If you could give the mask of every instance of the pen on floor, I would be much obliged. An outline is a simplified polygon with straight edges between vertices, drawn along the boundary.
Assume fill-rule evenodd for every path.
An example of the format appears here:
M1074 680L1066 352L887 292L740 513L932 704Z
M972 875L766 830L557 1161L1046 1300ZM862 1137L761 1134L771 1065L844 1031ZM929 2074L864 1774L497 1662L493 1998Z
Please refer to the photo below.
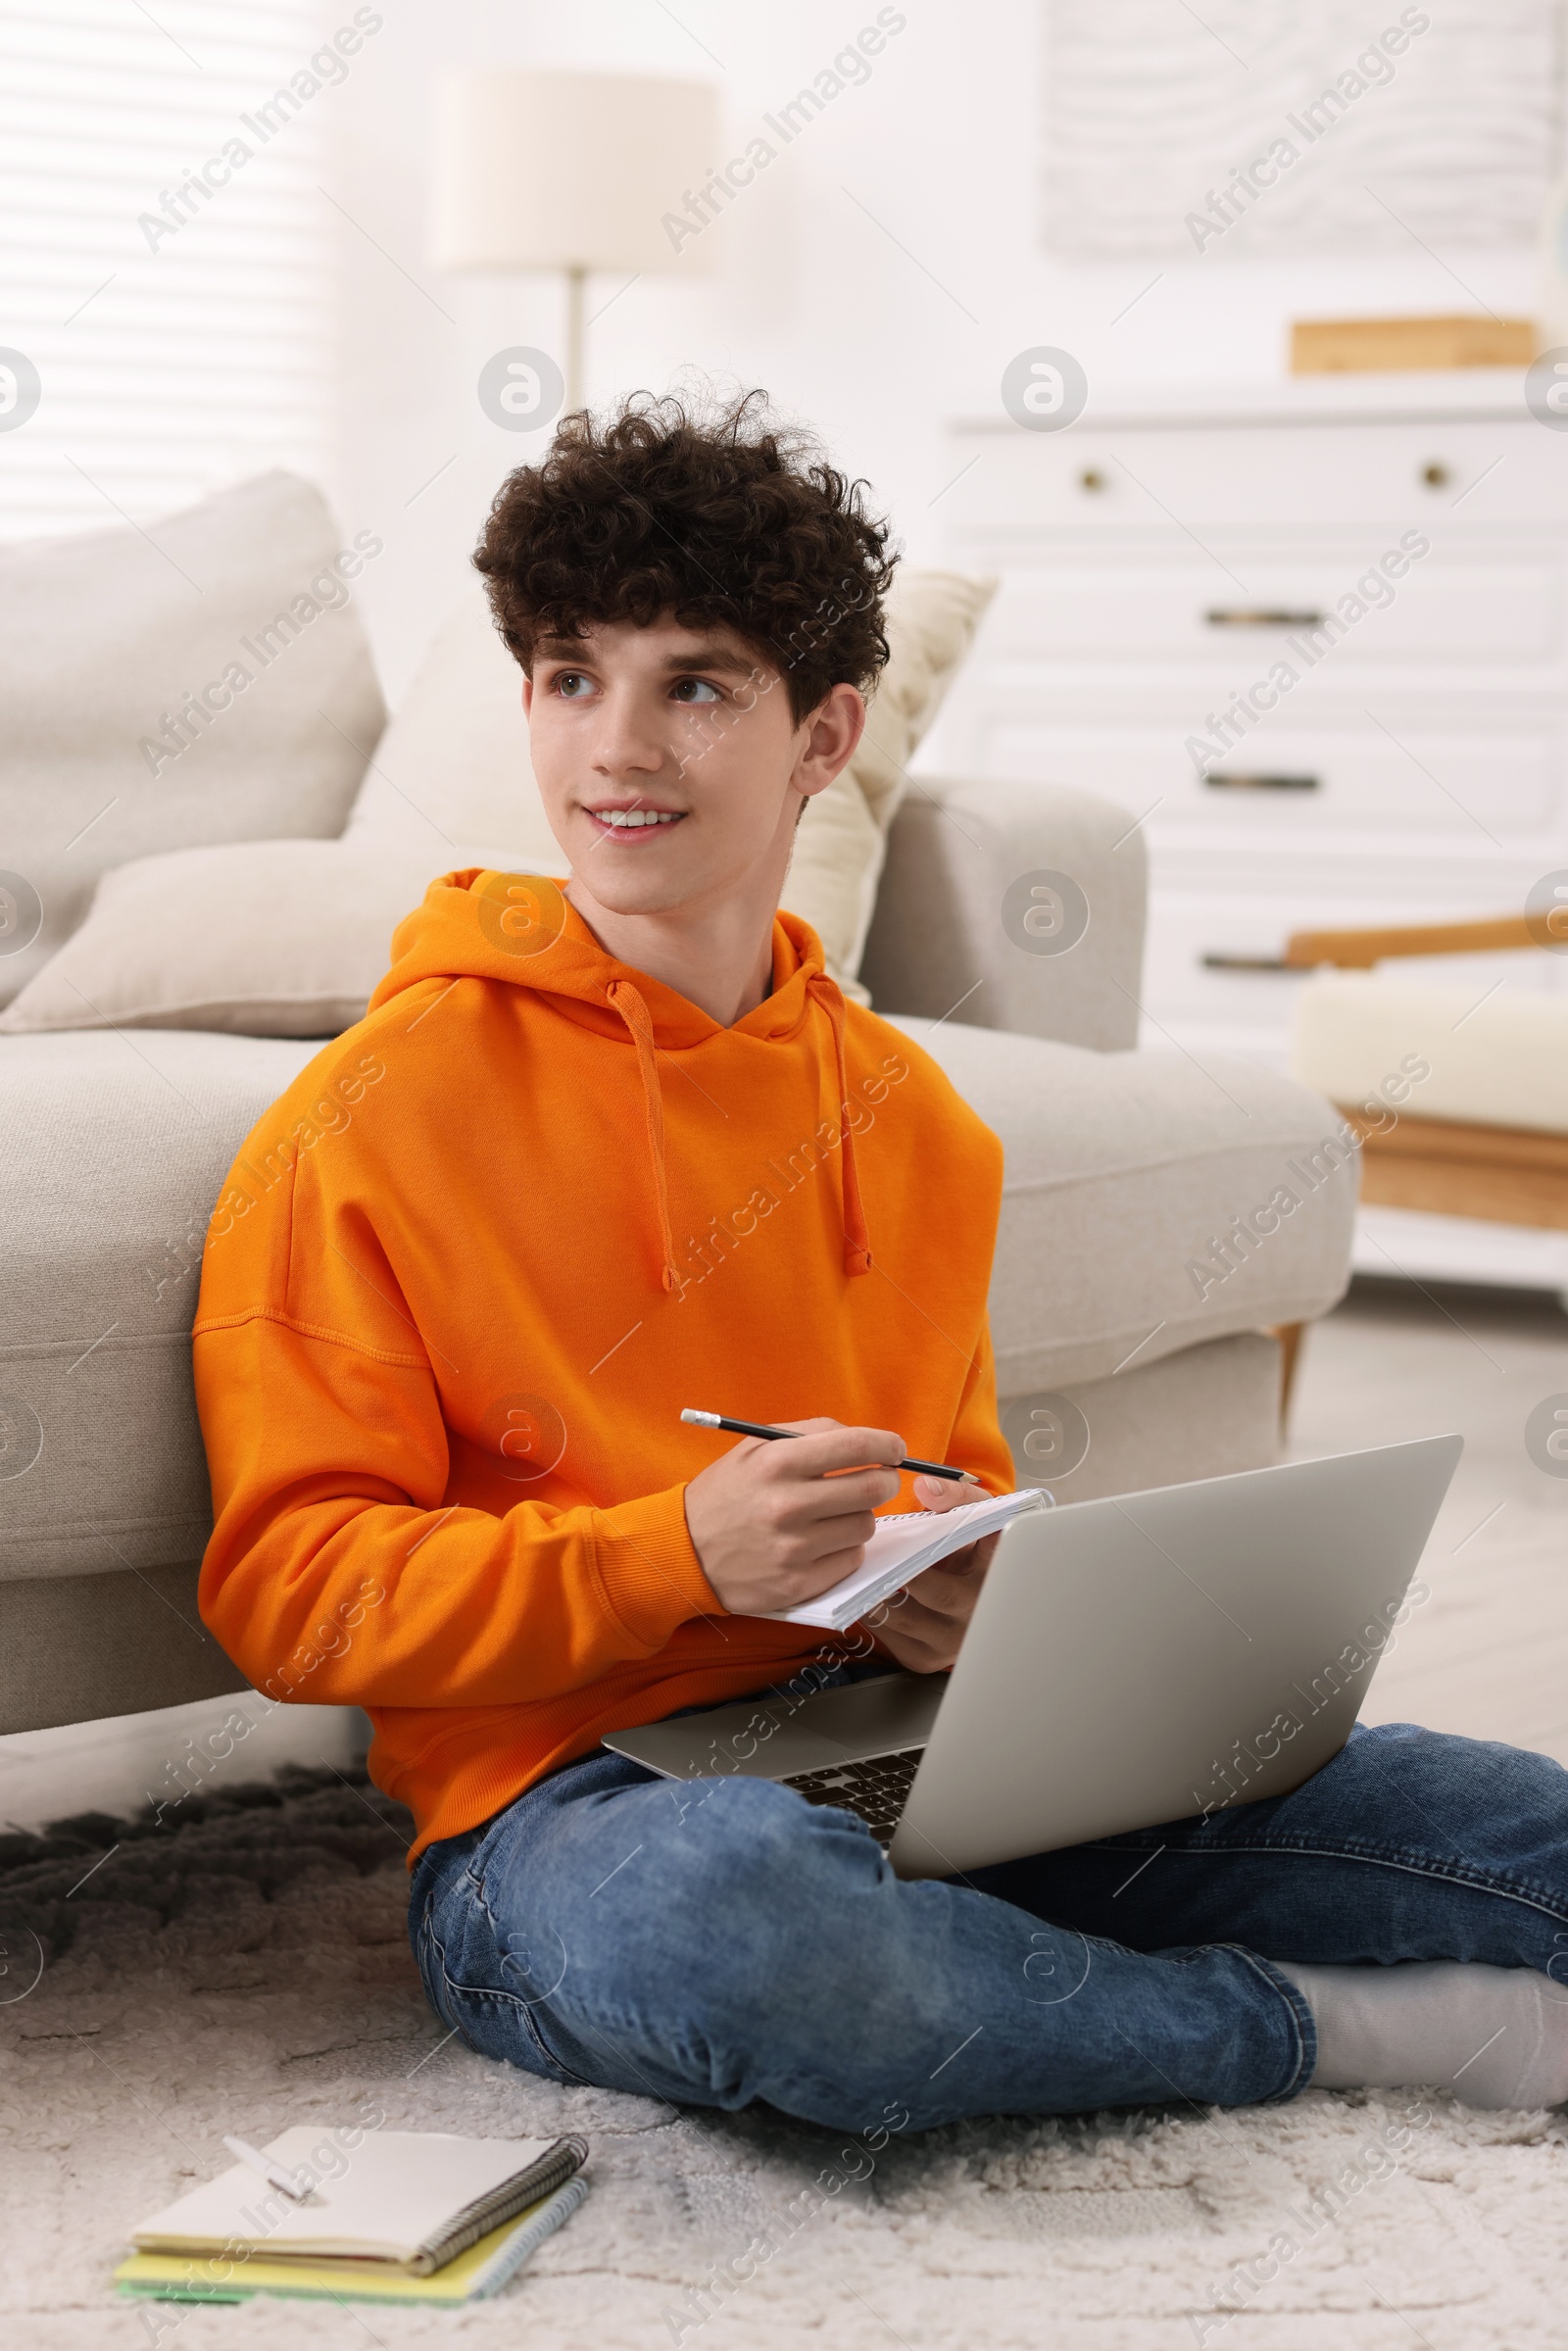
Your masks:
M797 1437L803 1433L684 1407L680 1415L682 1422L749 1437L770 1440ZM909 1457L891 1466L955 1482L980 1483L973 1473L950 1465Z
M296 2202L305 2202L312 2192L311 2188L300 2184L298 2179L279 2163L237 2136L225 2134L221 2142L236 2158L268 2180L270 2185Z

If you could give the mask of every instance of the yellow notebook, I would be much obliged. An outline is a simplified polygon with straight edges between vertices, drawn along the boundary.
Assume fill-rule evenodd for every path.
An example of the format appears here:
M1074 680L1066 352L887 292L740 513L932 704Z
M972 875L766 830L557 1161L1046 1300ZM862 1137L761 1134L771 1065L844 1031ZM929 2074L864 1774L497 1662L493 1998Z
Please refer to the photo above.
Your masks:
M568 2219L588 2194L588 2182L578 2176L493 2230L436 2272L421 2276L376 2261L283 2259L256 2255L225 2262L166 2253L134 2253L113 2273L122 2293L134 2298L205 2302L241 2302L263 2292L284 2297L455 2306L497 2294L543 2241Z

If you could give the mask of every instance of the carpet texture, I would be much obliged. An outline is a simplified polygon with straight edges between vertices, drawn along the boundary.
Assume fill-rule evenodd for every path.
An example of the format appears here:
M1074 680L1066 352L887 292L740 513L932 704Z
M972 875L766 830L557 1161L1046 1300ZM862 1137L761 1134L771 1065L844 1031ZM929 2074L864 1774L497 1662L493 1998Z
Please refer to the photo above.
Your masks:
M782 2350L813 2342L841 2351L967 2351L973 2346L1156 2351L1197 2341L1235 2351L1559 2351L1568 2270L1568 2129L1561 2114L1476 2115L1436 2094L1306 2095L1286 2107L1217 2114L1178 2109L1061 2122L987 2120L875 2147L757 2111L731 2118L543 2083L441 2039L404 1935L406 1814L361 1781L299 1771L131 1824L94 1815L0 1840L0 2125L6 2186L2 2301L20 2351L340 2345L527 2344L529 2351ZM286 2125L374 2120L392 2127L501 2135L581 2131L591 2142L592 2198L501 2298L457 2314L259 2302L221 2310L119 2304L107 2281L134 2222L221 2165L224 2131L263 2142Z

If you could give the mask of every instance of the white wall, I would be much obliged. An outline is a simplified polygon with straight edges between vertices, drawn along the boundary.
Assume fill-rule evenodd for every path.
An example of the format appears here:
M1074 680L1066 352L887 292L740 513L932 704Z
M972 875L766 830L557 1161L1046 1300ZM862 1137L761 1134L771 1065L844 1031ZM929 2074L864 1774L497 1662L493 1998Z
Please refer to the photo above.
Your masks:
M1449 256L1464 284L1412 241L1407 255L1284 263L1235 259L1218 247L1182 262L1067 266L1041 253L1035 235L1039 72L1037 0L906 0L906 24L876 61L869 83L847 90L764 171L724 221L722 268L706 279L645 279L620 296L589 331L589 397L597 402L640 384L662 390L689 367L766 386L778 403L818 425L842 462L869 477L915 558L939 557L963 485L945 498L944 421L996 409L1002 367L1021 346L1052 341L1078 353L1094 384L1274 378L1283 372L1292 317L1533 307L1529 252ZM390 693L398 691L445 605L457 594L486 504L506 472L543 443L491 425L477 407L473 383L483 360L505 342L561 349L563 302L549 279L447 279L423 264L423 193L433 77L443 64L527 63L712 78L734 133L719 165L876 17L877 0L796 0L788 10L734 0L580 0L568 11L534 0L386 0L386 24L333 96L344 146L331 190L359 225L343 225L344 337L336 495L348 524L381 530L389 551L365 581L364 604ZM1163 267L1161 280L1118 322L1116 318ZM617 292L596 280L589 311Z

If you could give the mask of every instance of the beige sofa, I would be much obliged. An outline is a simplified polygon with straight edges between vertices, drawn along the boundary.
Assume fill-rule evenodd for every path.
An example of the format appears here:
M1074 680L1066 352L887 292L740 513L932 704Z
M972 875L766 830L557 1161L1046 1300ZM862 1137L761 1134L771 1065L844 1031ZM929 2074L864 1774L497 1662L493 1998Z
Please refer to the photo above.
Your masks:
M417 678L390 730L339 559L349 547L307 486L273 475L158 529L0 555L0 619L17 661L0 697L0 1002L16 1000L0 1024L0 1733L172 1705L243 1687L196 1616L196 1575L211 1516L187 1345L205 1222L230 1158L254 1119L362 1000L391 926L365 875L399 908L469 848L439 820L488 759L488 861L525 864L527 841L493 840L527 758L513 677L465 623L466 672ZM1005 1190L991 1303L1004 1419L1021 1473L1064 1501L1262 1463L1278 1445L1280 1358L1268 1329L1322 1314L1347 1283L1355 1170L1321 1149L1339 1122L1322 1099L1265 1069L1137 1047L1144 899L1143 840L1122 808L1054 785L920 780L852 812L876 832L858 977L877 1007L930 1051L1005 1144ZM164 980L242 933L246 888L270 893L289 976ZM255 672L205 724L192 702L231 656ZM403 838L376 840L365 813L389 798L414 816ZM235 651L289 612L297 623L265 663Z

